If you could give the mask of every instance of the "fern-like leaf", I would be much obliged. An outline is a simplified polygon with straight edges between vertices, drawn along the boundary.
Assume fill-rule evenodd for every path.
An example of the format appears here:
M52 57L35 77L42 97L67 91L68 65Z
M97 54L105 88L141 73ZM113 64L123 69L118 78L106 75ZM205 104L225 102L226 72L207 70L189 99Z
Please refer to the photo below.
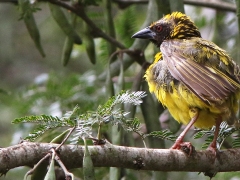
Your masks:
M69 111L65 113L61 119L63 121L64 121L69 125L75 126L77 119L78 113L80 109L77 104L72 111Z
M38 126L30 133L29 134L29 135L24 139L32 142L34 141L39 137L42 135L48 130L54 127L44 125L40 125Z
M72 140L72 143L75 144L81 139L87 138L91 137L92 132L92 128L94 124L98 124L98 126L109 123L116 125L121 126L126 130L135 132L142 136L142 134L139 129L141 123L136 119L131 120L127 120L126 116L130 113L129 112L125 112L119 109L115 109L118 104L123 103L130 103L134 105L139 105L143 101L140 99L146 96L145 92L139 91L135 92L131 92L127 91L128 92L122 92L118 95L111 98L103 105L99 106L96 111L90 111L79 115L80 111L77 105L73 110L66 113L61 118L48 115L38 115L40 116L33 115L15 119L12 123L37 123L38 125L34 131L30 133L26 139L33 141L45 132L50 129L58 127L64 127L68 126L71 127L76 126L74 137Z
M30 116L27 116L19 118L14 119L12 122L13 124L22 123L28 123L26 122L30 123L28 122L33 123L47 123L51 121L52 122L57 122L62 121L57 117L56 117L45 115L34 115Z
M68 112L61 118L55 117L48 115L41 115L37 116L35 115L18 118L12 121L12 123L16 124L19 123L36 123L38 124L36 128L25 138L26 140L33 141L35 140L48 130L51 129L58 127L64 127L68 126L70 127L75 126L76 122L76 114L79 109L77 105L73 110Z
M114 103L115 106L115 104L124 103L129 103L135 105L140 105L142 102L142 98L143 98L147 95L146 92L142 91L132 92L127 91L127 92L119 94L120 95L116 96Z
M220 149L222 144L226 138L233 134L235 132L239 130L239 129L228 125L226 122L221 122L219 132L217 140L218 144L218 148ZM217 127L213 126L214 127L209 130L201 130L194 135L195 140L196 139L201 138L206 135L207 137L204 144L203 143L202 148L207 148L213 140L214 136L215 128Z
M240 136L238 135L236 136L235 137L235 138L232 142L233 148L240 148Z
M177 138L177 136L175 135L170 131L166 129L165 130L159 131L154 131L148 134L147 136L151 136L156 137L162 139L170 140L171 141L175 141Z
M135 132L139 134L139 135L143 135L142 134L139 129L140 125L140 123L137 119L129 120L125 117L129 114L129 112L125 112L120 109L114 109L116 108L118 104L125 103L130 103L134 105L139 105L143 101L140 99L146 96L145 92L141 91L133 92L125 91L123 91L117 95L110 98L104 105L100 105L97 110L96 112L89 112L82 114L79 116L78 125L76 129L75 139L72 139L72 143L75 144L79 141L79 139L90 137L91 137L91 129L94 124L103 125L101 124L106 124L110 123L114 125L122 126L125 130Z
M138 118L133 118L135 119L127 120L123 123L123 127L126 131L135 132L139 131L141 123L140 122Z
M136 27L138 27L137 22L138 17L136 16L137 12L137 8L134 6L130 6L127 8L118 16L115 25L116 23L116 29L118 37L123 42L126 47L130 47L134 41L134 39L130 38L129 37L132 34L137 31ZM126 34L129 35L129 36L126 36Z

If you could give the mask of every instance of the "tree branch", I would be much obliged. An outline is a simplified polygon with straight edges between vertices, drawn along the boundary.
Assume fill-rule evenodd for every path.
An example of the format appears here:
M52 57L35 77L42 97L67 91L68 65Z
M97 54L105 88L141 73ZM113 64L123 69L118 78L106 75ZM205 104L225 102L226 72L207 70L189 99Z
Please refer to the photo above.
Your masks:
M227 11L236 12L236 6L235 4L221 1L217 1L201 0L203 1L195 0L184 0L184 4L199 6L205 7L212 8L219 10ZM149 0L115 0L113 1L119 5L119 6L124 8L130 5L135 4L147 4ZM0 0L0 2L8 2L17 3L17 0Z
M91 29L92 27L93 32L100 37L103 37L101 38L105 39L116 46L117 47L121 49L126 49L126 47L118 41L105 33L99 28L98 28L92 20L86 15L84 10L84 6L79 5L77 4L74 6L72 6L68 4L65 2L58 0L47 0L49 2L53 4L55 4L64 8L74 13L83 19L87 24Z
M184 4L199 6L211 8L215 8L214 9L227 11L236 12L236 5L232 3L222 2L224 1L204 0L200 0L202 1L196 0L184 0ZM128 5L137 4L147 4L148 2L148 0L114 0L114 2L118 3L120 7L127 7Z
M238 158L240 155L240 149L229 149L218 152L216 157L208 150L194 152L190 157L180 150L158 149L152 149L118 146L107 143L105 145L99 146L88 146L93 161L94 167L122 167L132 169L162 171L182 171L216 173L216 172L239 171L240 169L240 164ZM35 143L25 142L17 145L0 149L0 172L4 173L13 168L21 166L32 166L37 163L40 159L48 153L52 147L56 148L59 144ZM84 154L84 147L82 146L64 145L59 149L58 154L65 166L69 169L82 167L82 161Z
M232 3L229 3L221 1L204 0L200 1L196 0L184 0L184 4L194 5L197 6L201 6L211 8L215 8L213 9L227 11L236 12L236 5Z

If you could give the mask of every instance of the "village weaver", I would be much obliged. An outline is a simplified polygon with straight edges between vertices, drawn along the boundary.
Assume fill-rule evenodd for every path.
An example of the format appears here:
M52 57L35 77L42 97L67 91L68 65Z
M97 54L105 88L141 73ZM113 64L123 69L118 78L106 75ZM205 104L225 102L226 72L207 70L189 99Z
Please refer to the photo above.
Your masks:
M220 123L224 121L231 125L236 121L236 114L239 108L238 103L240 96L240 72L239 67L230 57L225 51L212 42L202 39L198 29L188 16L179 12L173 12L136 33L131 37L136 38L148 39L160 48L160 52L155 55L155 61L146 69L145 78L148 83L150 92L154 93L159 101L167 108L175 120L184 124L188 124L182 133L180 134L172 148L173 149L181 149L183 146L192 147L190 143L184 143L183 138L192 125L199 128L210 128L214 125L216 126L214 134L214 138L208 149L216 153L216 143L218 135ZM189 150L191 154L192 149Z

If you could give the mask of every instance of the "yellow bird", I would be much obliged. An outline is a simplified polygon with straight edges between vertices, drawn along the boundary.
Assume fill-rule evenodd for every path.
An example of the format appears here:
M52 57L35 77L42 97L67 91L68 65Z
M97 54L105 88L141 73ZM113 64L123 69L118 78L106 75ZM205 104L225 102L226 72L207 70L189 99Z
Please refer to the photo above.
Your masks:
M216 142L219 130L219 126L222 121L227 121L228 124L233 124L236 120L236 114L239 108L238 103L240 96L240 68L230 57L225 51L212 42L202 39L201 35L198 29L188 16L179 12L173 12L136 33L131 37L136 38L148 39L160 48L160 52L155 55L155 60L149 67L146 72L145 77L148 83L150 92L154 93L159 101L167 108L176 121L184 124L188 124L184 130L177 139L171 149L181 149L181 147L186 146L190 148L190 154L192 147L190 143L184 143L183 138L192 125L201 128L211 128L214 124L216 128L213 141L208 148L216 153Z

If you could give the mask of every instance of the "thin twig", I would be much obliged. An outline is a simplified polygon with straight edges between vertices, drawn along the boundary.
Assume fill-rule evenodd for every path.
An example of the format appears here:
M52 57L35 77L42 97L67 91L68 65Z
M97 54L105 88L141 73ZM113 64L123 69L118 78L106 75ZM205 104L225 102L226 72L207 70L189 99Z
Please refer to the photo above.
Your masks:
M49 153L43 157L35 166L34 164L34 167L26 173L26 177L27 176L33 173L36 169L43 161L49 157L50 157L51 153ZM58 145L54 151L55 152L53 153L53 149L51 149L52 153L52 155L55 154L56 154L55 151L56 151L64 144L71 134L75 128L76 127L73 127L68 134L64 139L61 144Z
M201 6L211 8L215 8L213 9L227 11L236 12L236 5L232 3L223 2L223 1L202 0L201 1L197 0L184 0L184 4L194 5L197 6Z
M55 159L60 166L64 172L66 178L70 176L72 180L73 178L74 180L74 175L68 171L64 164L62 162L59 156L56 154Z
M59 144L55 150L56 150L56 151L60 149L60 148L67 140L74 130L75 130L76 126L73 127L73 129L72 127L70 131L61 143L62 144Z
M192 5L196 6L200 6L204 7L211 8L219 10L227 11L236 12L236 6L232 3L223 2L223 1L204 0L198 1L200 0L184 0L184 4ZM113 1L117 3L121 6L119 7L126 7L133 4L146 4L150 1L146 0L115 0Z
M55 159L56 155L56 152L54 148L51 148L52 155L52 159Z
M110 58L109 56L109 61L113 61L111 60L113 59L115 55L122 53L125 53L132 57L134 57L135 60L139 65L144 66L146 63L147 65L147 62L142 51L140 50L133 50L127 49L123 49L121 50L115 51L115 52L111 54Z
M126 49L126 47L118 41L105 33L99 28L96 26L94 22L90 19L89 18L86 14L84 10L84 7L85 6L76 4L77 5L72 6L62 1L58 0L48 0L49 3L55 4L64 8L74 13L83 19L86 23L98 36L103 38L104 39L108 41L117 47L121 49Z
M124 50L120 50L116 51L110 55L109 60L110 63L112 60L117 54L122 53L127 53L128 55L132 55L136 52L135 51L127 49L122 49Z
M42 162L51 156L51 153L49 153L46 155L39 161L38 162L35 166L34 164L34 167L27 172L25 176L31 175Z
M98 128L97 135L97 139L100 140L101 138L101 131L100 133L101 129L101 123L100 121Z
M227 11L236 12L236 6L232 3L225 2L221 1L217 1L201 0L203 1L195 0L184 0L184 4L192 5L196 6L200 6L204 7L211 8L219 10ZM146 0L114 0L114 2L118 3L120 6L125 7L129 5L136 4L146 4L150 1ZM5 3L8 2L13 3L17 3L17 0L0 0L0 4L1 2Z
M145 142L144 137L139 134L142 140L143 144L145 148L148 148Z

